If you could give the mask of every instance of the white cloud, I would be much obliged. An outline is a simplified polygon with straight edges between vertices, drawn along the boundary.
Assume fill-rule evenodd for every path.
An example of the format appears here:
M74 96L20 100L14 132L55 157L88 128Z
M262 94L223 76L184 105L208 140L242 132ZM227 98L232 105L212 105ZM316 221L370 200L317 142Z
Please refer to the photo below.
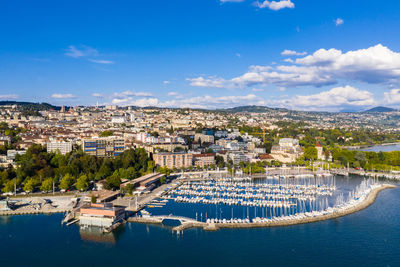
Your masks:
M3 94L5 95L0 95L0 99L8 100L11 99L18 99L19 97L19 95L15 94Z
M260 8L268 8L275 11L286 8L293 8L295 7L294 3L290 0L272 1L267 1L267 0L263 2L255 2L255 5Z
M153 97L153 94L149 92L144 92L128 91L130 90L119 93L115 93L111 96L112 98L112 103L117 105L126 106L137 106L141 107L152 106L157 106L159 105L159 101L157 98Z
M297 95L290 98L276 101L271 101L270 104L276 105L284 107L289 107L294 109L315 110L323 110L336 111L348 107L365 107L374 105L378 102L376 102L372 93L368 91L355 88L348 85L343 87L336 87L331 89L327 91L323 91L319 93L311 95Z
M172 83L170 81L166 80L162 82L164 83L162 84L166 84L165 85Z
M285 49L285 50L281 52L281 55L284 56L303 56L307 54L307 52L303 51L305 52L299 52L292 50Z
M154 106L159 106L160 101L156 98L145 98L135 99L132 97L127 97L125 98L116 98L112 100L112 103L117 105L126 106L137 106L141 107Z
M87 60L94 63L103 64L113 64L116 62L108 60L94 59L89 59Z
M365 49L361 49L344 53L340 50L334 49L320 49L316 51L311 55L296 59L295 62L289 65L263 66L250 66L248 71L242 75L231 79L226 79L214 76L187 79L192 86L204 87L227 88L239 88L259 84L272 84L285 87L308 86L320 86L336 84L340 80L358 81L377 84L387 83L400 84L400 53L392 51L388 48L379 44Z
M264 90L265 89L257 88L253 88L252 91L255 92L263 92Z
M194 108L214 108L212 109L231 107L243 105L265 105L266 102L261 98L253 94L234 96L212 96L208 95L185 98L180 97L181 95L177 95L173 93L168 95L176 97L170 100L162 101L157 98L153 97L145 97L137 99L131 96L123 98L116 98L112 99L112 103L117 105L124 106L137 106L144 107L148 106L167 107Z
M168 94L166 95L171 96L175 96L180 95L176 92L168 92Z
M385 104L400 104L400 89L393 89L389 91L384 93L384 100Z
M176 100L171 100L160 103L161 106L168 107L176 107L187 108L185 107L194 108L222 108L238 106L243 105L264 105L265 101L261 98L253 94L247 94L249 95L229 96L213 96L207 95L188 98Z
M241 58L241 54L239 53L234 54L237 56L235 57Z
M75 98L78 96L71 94L60 94L54 93L56 94L53 94L52 93L51 98L60 99L68 99Z
M186 80L190 81L190 85L198 87L206 87L225 88L232 87L232 86L229 82L224 79L215 77L216 76L211 76L207 78L202 77L194 78L187 78Z
M66 53L64 54L67 56L75 58L86 57L92 56L96 56L99 54L97 50L88 46L82 45L78 48L76 46L72 45L71 44L68 48Z
M344 20L341 18L337 18L335 21L336 26L338 26L344 24Z

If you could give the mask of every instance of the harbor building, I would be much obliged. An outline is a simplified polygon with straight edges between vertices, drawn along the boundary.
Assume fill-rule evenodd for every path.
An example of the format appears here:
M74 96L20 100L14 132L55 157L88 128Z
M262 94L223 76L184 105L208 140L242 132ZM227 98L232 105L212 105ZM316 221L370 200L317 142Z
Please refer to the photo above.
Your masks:
M85 226L109 227L110 227L119 222L125 219L125 208L121 207L115 207L110 203L106 203L98 204L90 203L92 204L87 204L80 209L79 224Z
M184 167L185 168L192 166L193 156L193 154L182 152L164 152L160 153L153 154L153 158L156 164L157 165L161 167L168 167L169 169L178 168Z
M119 155L123 153L125 149L125 143L123 138L112 136L108 137L97 138L87 139L82 140L83 151L90 155L101 157L114 157Z
M154 173L150 173L136 179L128 181L120 185L121 190L130 184L134 186L134 188L137 188L137 191L142 192L147 190L150 191L155 187L162 177L165 177L165 174L161 174L161 173L156 172Z
M47 151L48 153L52 152L56 152L58 151L62 154L64 155L71 152L72 150L72 142L64 142L52 141L46 143Z

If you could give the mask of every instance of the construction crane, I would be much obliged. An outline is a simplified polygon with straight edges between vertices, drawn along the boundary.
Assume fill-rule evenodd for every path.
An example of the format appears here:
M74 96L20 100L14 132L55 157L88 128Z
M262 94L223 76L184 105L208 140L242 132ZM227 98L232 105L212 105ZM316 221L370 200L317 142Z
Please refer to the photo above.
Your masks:
M263 141L263 145L266 141L266 132L263 128L263 132L262 133L258 132L255 132L251 133L252 135L257 134L258 135L262 135Z

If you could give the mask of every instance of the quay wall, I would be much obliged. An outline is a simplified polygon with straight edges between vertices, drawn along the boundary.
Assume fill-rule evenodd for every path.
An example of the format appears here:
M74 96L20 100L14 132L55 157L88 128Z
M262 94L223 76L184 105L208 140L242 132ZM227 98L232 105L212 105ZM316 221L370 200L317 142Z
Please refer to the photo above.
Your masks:
M63 213L71 211L71 209L52 209L50 210L14 210L4 211L0 211L0 216L21 215L36 214L48 214L59 213Z

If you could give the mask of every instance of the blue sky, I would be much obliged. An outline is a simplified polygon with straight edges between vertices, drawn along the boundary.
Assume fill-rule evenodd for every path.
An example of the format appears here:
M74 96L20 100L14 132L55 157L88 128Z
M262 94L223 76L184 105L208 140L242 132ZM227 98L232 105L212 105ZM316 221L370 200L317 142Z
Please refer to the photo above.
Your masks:
M377 1L341 0L329 1L311 0L255 1L251 0L119 1L9 1L3 0L0 7L0 100L19 100L71 105L90 104L115 104L122 105L220 108L251 104L307 110L328 110L335 111L345 109L361 110L371 106L381 105L400 107L400 1L387 1L383 4Z

